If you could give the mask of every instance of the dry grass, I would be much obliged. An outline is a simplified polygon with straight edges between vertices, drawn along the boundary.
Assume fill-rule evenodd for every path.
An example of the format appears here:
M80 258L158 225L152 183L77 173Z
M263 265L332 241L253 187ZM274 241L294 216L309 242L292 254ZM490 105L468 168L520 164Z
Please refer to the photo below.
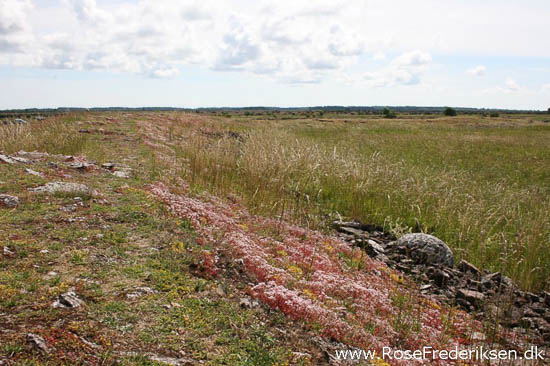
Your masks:
M37 121L24 125L12 125L0 126L0 151L7 153L13 153L21 150L28 151L37 151L60 154L73 155L78 154L85 147L89 136L79 133L79 125L76 123L82 116L74 114L72 115L67 115L51 117L43 121Z

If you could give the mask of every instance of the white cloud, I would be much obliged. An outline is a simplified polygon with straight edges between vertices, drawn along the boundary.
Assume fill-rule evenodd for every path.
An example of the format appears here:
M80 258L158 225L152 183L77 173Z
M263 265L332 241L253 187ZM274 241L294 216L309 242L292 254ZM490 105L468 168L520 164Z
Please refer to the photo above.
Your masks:
M427 69L432 60L431 54L418 50L414 51L406 52L394 58L387 67L371 72L364 73L362 78L367 85L371 87L383 87L401 85L415 85L421 82L420 77Z
M548 92L550 92L550 83L548 83L543 85L542 84L541 90L543 93Z
M386 54L383 52L379 52L381 51L377 52L372 56L373 61L374 60L377 61L381 61L386 59Z
M45 10L38 1L33 12L31 0L0 0L0 65L31 66L45 68L137 73L153 77L173 77L186 65L197 65L208 70L244 72L290 83L318 83L326 80L361 79L370 86L419 85L433 58L443 54L520 55L550 56L550 37L545 37L546 19L540 10L547 6L543 0L534 0L529 6L493 0L466 5L456 2L445 4L435 0L427 0L422 2L370 0L321 0L313 2L304 0L275 0L228 2L212 0L125 0L109 1L83 0L63 0ZM479 76L485 74L486 66L479 65L466 71L467 75ZM507 82L502 89L511 92L522 87ZM493 12L495 4L499 4L499 17L486 17ZM378 69L369 71L371 61L377 61ZM390 25L386 14L392 14Z
M28 0L0 0L0 53L18 53L23 52L24 46L32 41L31 27L28 21L27 15L32 7L32 3Z
M467 69L465 73L468 75L473 76L483 76L485 73L487 69L486 67L482 65L478 65L478 66L468 69Z
M521 90L522 88L516 81L510 78L507 78L505 81L503 90L507 92L516 92Z

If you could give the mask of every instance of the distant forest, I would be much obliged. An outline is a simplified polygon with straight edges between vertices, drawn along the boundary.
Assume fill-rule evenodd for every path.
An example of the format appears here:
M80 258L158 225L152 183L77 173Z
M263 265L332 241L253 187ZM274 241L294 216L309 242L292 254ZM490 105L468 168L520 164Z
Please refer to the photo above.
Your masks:
M139 107L135 108L121 107L105 107L83 108L64 107L56 108L38 108L20 109L0 110L0 118L19 116L22 117L27 116L64 114L64 113L88 111L93 112L122 111L120 112L149 111L182 111L200 113L232 113L255 114L274 113L297 112L315 112L338 113L379 114L383 113L384 108L388 108L398 113L421 114L442 114L446 107L391 106L329 106L295 107L286 108L278 107L259 107L245 107L187 108L165 107ZM542 114L548 113L547 111L531 110L495 109L453 107L457 112L463 114L487 114L497 112L501 113Z

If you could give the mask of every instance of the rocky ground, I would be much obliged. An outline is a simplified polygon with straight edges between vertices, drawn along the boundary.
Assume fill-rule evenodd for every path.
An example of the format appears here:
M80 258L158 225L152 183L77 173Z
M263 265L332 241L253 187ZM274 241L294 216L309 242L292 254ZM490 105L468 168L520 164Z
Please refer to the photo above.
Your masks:
M336 229L344 240L362 248L372 257L381 260L389 266L405 273L419 283L421 292L432 295L440 301L464 309L482 321L495 322L509 328L516 329L530 335L535 343L550 346L550 293L544 292L537 294L521 291L511 279L498 272L481 271L473 265L463 260L453 267L453 254L448 246L435 237L423 234L407 234L397 240L393 235L385 233L381 229L356 222L340 222L334 223Z
M464 262L454 269L444 254L431 266L422 255L411 255L411 251L377 228L353 223L339 224L340 237L296 227L281 220L254 216L238 203L238 197L215 197L186 185L172 169L171 138L167 138L167 118L153 114L115 115L90 115L74 120L74 133L86 136L87 155L72 156L56 149L55 144L46 151L13 151L0 153L0 365L110 365L286 365L346 364L334 359L334 349L356 347L380 349L384 344L402 348L468 346L491 343L521 349L531 344L547 344L548 294L521 293L505 276L481 272ZM484 321L494 315L499 320L505 311L507 328ZM392 362L392 364L423 364L411 362ZM217 131L205 131L215 139ZM379 365L388 364L379 359L372 362ZM503 299L511 302L511 306L502 306Z

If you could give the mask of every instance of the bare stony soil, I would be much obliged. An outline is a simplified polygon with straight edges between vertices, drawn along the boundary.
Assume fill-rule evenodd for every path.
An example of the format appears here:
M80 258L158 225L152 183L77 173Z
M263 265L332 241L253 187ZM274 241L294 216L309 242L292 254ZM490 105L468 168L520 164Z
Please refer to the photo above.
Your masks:
M299 365L352 364L334 360L334 350L355 347L380 351L384 345L400 349L416 349L428 345L439 349L485 345L522 350L541 340L522 328L511 329L475 319L467 312L421 291L421 285L377 258L372 258L360 247L335 235L292 225L283 218L260 217L250 213L237 195L215 196L181 178L185 166L174 158L178 137L174 136L170 125L197 125L204 121L194 115L133 114L111 113L53 117L24 126L9 126L18 145L0 153L0 365ZM232 138L206 128L202 133L207 139ZM421 361L393 361L389 365L424 364ZM389 364L380 358L363 364ZM432 364L455 364L441 359ZM32 129L41 129L40 137L32 134Z

